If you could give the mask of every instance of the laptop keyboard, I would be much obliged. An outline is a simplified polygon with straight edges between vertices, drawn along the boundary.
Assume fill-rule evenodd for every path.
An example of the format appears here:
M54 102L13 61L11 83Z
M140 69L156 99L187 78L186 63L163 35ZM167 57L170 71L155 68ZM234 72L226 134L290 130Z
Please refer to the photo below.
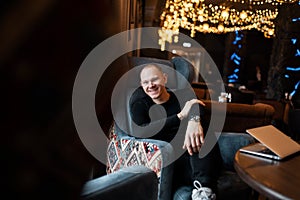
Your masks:
M275 153L270 150L271 149L266 148L266 149L259 151L262 153L264 153L272 155L277 155Z

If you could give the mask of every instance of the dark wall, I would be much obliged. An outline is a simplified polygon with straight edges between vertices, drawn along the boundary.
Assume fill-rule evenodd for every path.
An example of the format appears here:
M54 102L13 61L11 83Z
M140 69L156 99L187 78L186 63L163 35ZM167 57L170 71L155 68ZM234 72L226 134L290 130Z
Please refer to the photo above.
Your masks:
M247 74L248 88L254 90L259 89L256 82L257 80L256 72L256 67L259 67L261 72L262 84L260 89L263 90L265 89L267 85L268 73L270 66L271 53L273 45L273 38L265 38L261 32L255 31L248 31L247 36L247 55L245 59L245 74ZM253 84L255 85L251 85L251 83Z
M89 0L85 1L73 0L54 1L45 6L42 1L31 0L26 4L21 1L14 0L8 4L1 3L0 31L1 35L0 60L0 83L2 93L1 97L3 110L1 119L2 135L1 146L4 151L3 162L4 186L5 192L12 199L77 199L82 185L88 178L92 167L95 167L98 176L104 173L105 167L87 152L76 132L73 120L71 103L73 85L77 71L84 59L93 48L107 38L121 31L121 19L119 9L120 1L100 0ZM107 107L114 80L109 73L114 73L116 79L123 72L116 69L122 67L119 62L117 66L112 66L101 80L106 83L106 94L97 99L97 108L99 112L103 112L103 107ZM103 124L105 130L111 119L109 114L105 113L106 118ZM38 9L42 11L32 18L27 17Z

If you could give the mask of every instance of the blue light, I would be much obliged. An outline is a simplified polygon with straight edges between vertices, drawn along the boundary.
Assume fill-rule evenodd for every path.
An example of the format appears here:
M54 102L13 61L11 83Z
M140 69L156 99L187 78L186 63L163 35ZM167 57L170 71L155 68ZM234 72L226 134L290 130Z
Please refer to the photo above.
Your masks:
M238 31L235 31L236 36L234 41L233 42L234 45L237 44L238 41L242 40L243 35L241 33L240 35Z
M230 79L238 79L238 76L235 74L233 74L227 77Z
M300 50L299 49L295 50L297 51L295 55L295 57L300 56Z
M290 67L286 67L286 70L293 71L300 71L300 67L296 68Z
M297 38L292 38L291 40L294 45L296 44L297 40Z
M241 57L239 56L235 53L233 53L231 57L231 61L232 60L236 59L241 60Z
M289 74L288 76L286 73L285 78L289 78Z
M295 90L297 90L300 83L300 82L299 80L295 86Z
M296 92L294 89L290 94L290 96L293 96Z
M300 81L298 81L295 86L294 89L290 94L290 96L293 96L296 92L300 83Z
M233 83L237 82L237 81L233 79L229 79L228 81L229 83Z
M300 18L294 18L293 17L292 22L300 21Z
M240 62L237 60L235 59L233 60L236 65L240 65Z
M242 60L242 58L239 54L237 49L236 52L232 53L231 57L230 55L230 60L232 60L236 66L236 68L234 70L233 74L228 76L228 82L231 83L238 82L239 77L237 73L239 72L239 68ZM242 48L242 44L241 42L244 36L241 32L237 31L235 31L235 38L232 44L236 46L236 48L240 49Z

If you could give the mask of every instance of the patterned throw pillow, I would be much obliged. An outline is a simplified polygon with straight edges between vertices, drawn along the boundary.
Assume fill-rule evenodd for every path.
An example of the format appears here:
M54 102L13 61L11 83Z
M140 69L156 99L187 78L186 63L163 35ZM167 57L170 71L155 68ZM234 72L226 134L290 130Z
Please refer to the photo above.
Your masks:
M113 125L110 132L110 141L108 145L107 154L107 174L112 173L122 168L135 165L143 165L149 168L155 172L159 178L160 177L162 165L162 160L161 151L157 145L148 142L140 141L134 138L134 137L123 139L119 137Z

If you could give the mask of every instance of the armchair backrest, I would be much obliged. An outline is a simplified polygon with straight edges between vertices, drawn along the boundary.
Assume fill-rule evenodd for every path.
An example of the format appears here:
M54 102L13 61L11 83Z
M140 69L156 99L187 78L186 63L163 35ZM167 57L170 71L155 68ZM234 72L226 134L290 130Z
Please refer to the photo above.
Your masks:
M192 84L193 81L195 76L195 69L194 67L189 61L182 57L173 57L171 60L174 66L174 69L178 72L187 80L189 84ZM182 78L178 77L177 78L177 85L178 89L181 89L187 87L186 83L188 83L185 81L180 79Z

